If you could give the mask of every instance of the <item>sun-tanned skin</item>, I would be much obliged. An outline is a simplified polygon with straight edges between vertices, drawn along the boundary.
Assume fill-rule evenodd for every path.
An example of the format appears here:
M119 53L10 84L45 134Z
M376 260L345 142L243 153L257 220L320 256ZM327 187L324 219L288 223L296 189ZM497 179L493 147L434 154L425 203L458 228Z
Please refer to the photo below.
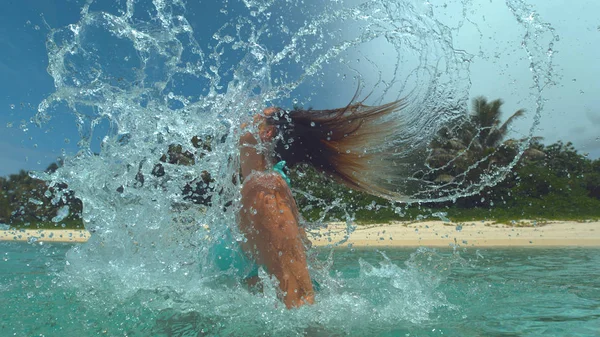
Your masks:
M275 276L279 282L279 286L283 294L283 303L289 308L302 306L307 303L314 304L314 291L308 270L305 246L304 247L305 232L299 227L297 206L289 187L282 177L277 173L271 170L272 164L267 156L258 150L259 142L256 136L250 132L245 132L240 138L240 150L241 172L244 183L241 191L242 197L242 207L239 213L239 222L240 230L245 236L247 241L242 248L253 257L257 263L263 265L271 275ZM254 122L258 127L258 137L262 144L269 144L277 133L275 127L267 125L264 116L269 116L276 112L275 107L264 110L263 115L255 115Z

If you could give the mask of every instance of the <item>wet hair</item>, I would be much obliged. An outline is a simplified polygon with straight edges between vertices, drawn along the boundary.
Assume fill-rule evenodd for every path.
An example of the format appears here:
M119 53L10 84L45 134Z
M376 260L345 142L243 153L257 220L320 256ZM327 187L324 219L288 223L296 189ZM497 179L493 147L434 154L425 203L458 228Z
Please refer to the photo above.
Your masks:
M305 110L297 109L289 111L281 109L267 119L268 123L277 127L279 131L276 142L275 151L280 160L285 160L290 167L300 163L308 163L327 176L353 189L391 199L401 198L400 194L394 191L398 186L400 169L394 167L390 150L395 135L400 129L400 122L396 116L389 116L393 112L404 107L404 102L400 100L379 106L368 106L361 103L355 103L339 109L323 110Z

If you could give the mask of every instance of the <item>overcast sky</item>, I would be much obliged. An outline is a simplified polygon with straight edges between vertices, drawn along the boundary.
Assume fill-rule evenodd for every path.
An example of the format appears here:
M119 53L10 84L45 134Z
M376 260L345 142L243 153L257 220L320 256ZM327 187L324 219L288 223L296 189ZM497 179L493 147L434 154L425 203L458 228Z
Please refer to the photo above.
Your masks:
M59 116L43 129L36 128L29 121L41 100L53 91L53 81L46 71L48 63L45 41L47 30L44 26L44 20L53 27L61 27L78 20L79 6L76 1L32 1L4 2L0 14L0 92L0 176L16 172L20 169L43 169L63 152L74 153L78 137L72 116ZM553 75L554 85L545 88L545 107L539 127L533 134L544 137L546 144L559 140L572 141L580 151L589 153L594 158L600 157L600 66L598 57L600 50L600 1L590 0L567 1L559 0L532 1L535 15L542 21L550 24L558 38L553 47L554 66ZM503 0L477 1L468 7L468 21L454 35L455 49L463 49L474 56L470 68L471 91L469 97L484 95L490 99L501 98L506 102L502 109L507 115L520 108L526 108L530 114L515 125L514 135L526 135L532 123L532 112L536 110L532 94L532 75L529 69L530 62L521 45L525 32ZM431 1L440 20L452 25L462 18L461 7L451 1L447 7ZM394 64L389 57L376 57L387 48L383 43L375 48L371 44L368 49L377 53L370 56L385 74ZM354 84L348 83L348 88L339 86L345 93ZM363 73L367 82L370 74L366 69ZM369 55L366 46L361 55ZM213 26L218 28L219 22L214 20Z
M600 13L600 1L590 0L567 1L563 0L551 0L547 1L534 1L537 13L542 20L550 24L558 38L553 47L555 85L547 87L544 97L547 99L538 130L534 134L544 137L546 143L552 143L558 140L572 141L580 151L589 153L594 158L600 157L600 66L598 62L600 53L600 18L596 13ZM482 42L484 50L494 50L494 45L498 45L491 60L476 59L473 69L471 94L476 95L482 94L492 98L500 97L506 102L504 111L508 114L522 107L531 112L534 108L528 96L522 93L528 92L531 76L527 59L520 49L519 43L523 35L523 31L509 28L516 25L507 23L515 20L500 0L480 5L486 19L485 23L479 25L484 35L492 37ZM516 125L518 130L525 130L530 124L530 119L525 119ZM464 40L465 45L470 43Z
M567 1L563 0L530 1L532 10L529 14L535 17L535 21L549 24L546 34L540 34L538 51L543 62L548 49L552 50L552 84L544 87L542 97L545 101L539 125L533 132L533 136L541 136L547 145L559 140L573 142L580 152L587 153L593 158L600 158L600 15L600 1L592 0ZM519 23L504 0L476 1L466 6L467 20L463 20L463 6L457 1L440 2L430 1L434 8L435 18L451 27L458 27L458 22L463 21L463 25L452 33L455 50L463 50L472 55L469 70L469 78L471 82L469 97L484 96L491 100L499 98L505 102L502 108L504 119L519 109L526 109L526 115L515 122L511 136L518 138L527 136L533 123L538 91L533 86L533 75L530 69L531 62L522 44L527 32L523 25L529 24L528 18L523 18L525 23ZM363 75L362 84L368 87L376 83L379 74L385 80L391 79L394 69L391 55L396 55L394 50L385 39L379 39L359 48L352 55L358 59L353 66ZM350 93L357 82L348 82L340 91ZM332 73L331 86L336 80Z

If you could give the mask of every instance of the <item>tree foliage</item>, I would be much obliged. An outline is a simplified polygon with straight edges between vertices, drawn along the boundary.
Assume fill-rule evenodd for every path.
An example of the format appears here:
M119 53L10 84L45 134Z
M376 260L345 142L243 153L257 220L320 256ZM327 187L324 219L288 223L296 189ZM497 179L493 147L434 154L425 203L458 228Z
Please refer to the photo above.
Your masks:
M478 97L473 100L473 107L471 113L442 127L432 141L430 145L430 152L426 161L431 170L424 178L438 183L456 182L460 179L463 184L470 184L479 180L482 175L495 169L500 166L505 166L515 158L523 141L511 139L505 140L511 124L525 113L522 108L507 118L505 122L501 123L501 108L503 101L499 99L489 102L483 97ZM529 149L525 156L538 156L543 155L534 149Z
M522 147L526 147L522 156L504 180L494 186L485 188L478 194L443 203L416 204L408 207L364 194L350 191L309 170L297 181L293 179L297 190L302 191L297 199L303 214L310 220L336 220L344 217L344 212L362 222L418 219L431 214L446 214L450 218L457 221L486 219L506 221L526 218L539 219L571 219L600 218L600 160L592 160L577 152L571 143L558 142L547 146L541 143L541 138L537 137L522 140L506 139L510 125L517 118L523 115L523 110L516 111L501 123L501 100L488 101L481 96L473 100L473 110L471 114L442 127L431 143L427 163L432 170L421 178L436 184L445 184L462 178L454 187L478 182L481 175L491 172L510 163L515 159ZM345 208L334 205L345 204Z
M502 100L489 101L479 96L473 102L473 112L464 118L442 127L431 143L427 160L433 173L422 178L441 184L462 176L465 184L476 180L477 176L513 161L524 142L528 145L521 158L502 182L475 195L443 203L403 205L349 189L332 181L307 165L291 169L292 187L301 213L307 221L325 221L354 219L360 222L383 222L393 220L417 220L436 214L445 214L454 221L479 220L484 219L506 221L526 218L537 219L573 219L600 218L600 159L592 160L577 151L572 143L560 141L549 145L543 145L538 137L528 140L505 139L512 122L523 114L523 110L516 111L504 122L500 123ZM44 181L32 178L25 170L7 177L0 177L0 222L15 227L31 226L83 228L81 219L82 203L65 183L49 187ZM194 165L196 160L212 150L212 138L194 137L191 141L196 153L184 151L181 145L171 144L152 170L152 175L168 180L172 179L166 171L168 165ZM212 205L211 196L219 192L209 172L203 171L200 176L181 187L183 199L192 204ZM52 163L46 171L52 173L61 163ZM144 176L140 172L135 180L143 186Z
M26 171L22 170L17 174L13 174L5 178L0 176L0 222L13 227L63 227L76 228L83 227L81 220L82 203L68 188L67 184L56 184L50 188L44 181L31 177ZM58 168L58 164L54 163L47 168L46 172L50 173Z

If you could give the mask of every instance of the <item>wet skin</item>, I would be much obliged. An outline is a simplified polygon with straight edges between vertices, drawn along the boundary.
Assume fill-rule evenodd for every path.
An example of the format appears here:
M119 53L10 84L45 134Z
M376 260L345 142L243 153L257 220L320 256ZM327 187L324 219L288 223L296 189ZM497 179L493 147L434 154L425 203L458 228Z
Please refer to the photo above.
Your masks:
M269 108L264 111L262 115L255 116L254 122L258 127L258 136L246 131L240 138L240 156L242 177L244 182L241 190L242 200L242 207L239 212L239 226L247 241L242 247L257 263L263 265L279 282L279 287L282 292L282 299L287 308L291 308L314 303L314 292L306 260L306 249L303 243L307 237L304 231L299 225L298 219L299 215L296 203L288 185L278 173L272 171L272 164L265 154L258 150L260 138L261 144L269 144L273 139L277 130L272 126L267 125L264 117L274 113L277 109Z

